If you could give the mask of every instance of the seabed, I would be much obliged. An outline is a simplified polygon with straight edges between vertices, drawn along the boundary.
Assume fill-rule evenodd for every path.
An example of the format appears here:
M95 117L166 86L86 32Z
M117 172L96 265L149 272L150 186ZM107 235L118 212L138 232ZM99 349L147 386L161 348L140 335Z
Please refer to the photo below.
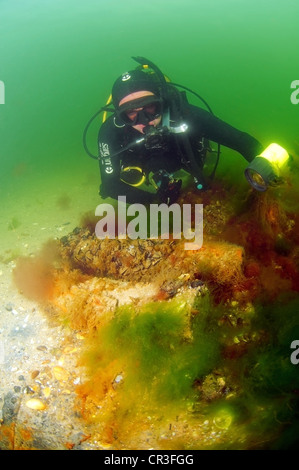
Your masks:
M2 259L1 282L3 291L0 354L2 377L0 448L7 450L62 450L69 449L98 450L157 449L166 450L291 448L297 444L299 372L291 359L291 342L299 338L298 306L299 276L299 217L296 210L287 210L281 202L281 194L275 190L262 194L246 191L241 199L217 183L201 197L186 191L179 203L202 203L204 208L204 240L201 250L185 251L183 240L98 240L94 233L95 219L88 217L74 228L61 224L62 230L42 247L24 256ZM18 231L16 219L12 228Z

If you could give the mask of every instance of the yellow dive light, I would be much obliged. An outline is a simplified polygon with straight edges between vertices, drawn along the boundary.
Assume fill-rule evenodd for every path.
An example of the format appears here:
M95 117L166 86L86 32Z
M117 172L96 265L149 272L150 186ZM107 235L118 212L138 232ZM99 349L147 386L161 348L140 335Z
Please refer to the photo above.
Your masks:
M254 158L254 159L246 169L245 174L246 178L253 188L259 191L266 191L269 185L277 185L281 180L281 173L283 168L289 160L289 155L287 151L276 143L271 143L261 154Z

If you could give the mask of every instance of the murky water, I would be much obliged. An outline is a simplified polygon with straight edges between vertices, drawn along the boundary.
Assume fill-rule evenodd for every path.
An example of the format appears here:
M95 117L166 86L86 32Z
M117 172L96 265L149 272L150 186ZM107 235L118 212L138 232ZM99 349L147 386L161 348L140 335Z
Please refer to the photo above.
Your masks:
M266 144L273 140L289 147L298 139L298 108L290 102L292 80L298 79L297 48L299 37L297 23L299 6L296 0L273 2L269 0L258 1L212 0L161 1L155 0L141 4L135 0L129 2L94 0L81 1L59 0L0 0L1 28L0 56L1 60L0 79L5 85L5 104L0 107L1 130L1 190L5 193L6 188L22 186L22 192L28 190L29 179L50 178L54 185L55 175L64 173L67 177L78 170L97 173L97 165L86 157L82 148L82 131L89 117L105 102L115 78L124 71L135 66L131 56L141 54L156 63L172 80L192 88L206 98L216 115L233 125L249 132ZM91 146L95 137L90 135Z
M0 0L0 191L1 203L0 222L1 226L0 253L2 262L8 263L20 254L28 255L34 252L44 240L68 233L79 221L83 212L93 211L99 202L98 189L100 178L97 163L85 155L82 143L82 134L87 121L107 100L114 80L123 72L136 66L131 57L141 55L156 63L171 80L191 88L205 98L217 116L234 126L253 135L265 145L276 141L293 154L299 154L299 104L291 103L292 81L299 80L298 63L299 32L298 27L299 5L297 0L274 1L268 0L154 0L147 2L112 0ZM246 162L233 152L224 149L220 169L234 167L235 185L244 184L243 172ZM97 126L93 126L88 137L90 149L96 151Z

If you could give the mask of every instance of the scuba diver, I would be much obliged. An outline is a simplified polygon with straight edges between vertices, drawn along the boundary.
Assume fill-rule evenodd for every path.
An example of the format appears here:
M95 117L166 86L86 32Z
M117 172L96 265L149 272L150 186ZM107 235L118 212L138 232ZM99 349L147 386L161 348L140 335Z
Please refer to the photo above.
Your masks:
M207 189L215 173L220 153L220 144L240 153L248 162L252 162L263 150L262 144L252 136L233 127L216 117L207 103L198 94L183 86L170 82L155 64L142 57L132 57L140 64L136 69L123 73L115 82L112 88L112 93L106 105L90 119L84 132L84 147L90 156L99 160L101 179L100 194L102 198L110 197L116 199L120 196L126 196L127 203L174 203L180 195L182 180L175 178L175 173L184 169L193 179L195 188L200 191ZM98 136L99 157L92 155L88 150L86 144L86 133L91 122L100 112L104 112L104 118ZM211 174L206 176L204 171L206 155L210 148L209 140L218 144L216 164ZM203 109L188 103L185 90L194 94L204 103L208 110ZM245 175L251 184L258 186L262 177L253 169L255 175L250 182L250 174ZM106 118L107 111L114 113ZM254 189L263 190L261 186ZM184 88L181 92L178 87ZM114 108L110 107L112 102Z

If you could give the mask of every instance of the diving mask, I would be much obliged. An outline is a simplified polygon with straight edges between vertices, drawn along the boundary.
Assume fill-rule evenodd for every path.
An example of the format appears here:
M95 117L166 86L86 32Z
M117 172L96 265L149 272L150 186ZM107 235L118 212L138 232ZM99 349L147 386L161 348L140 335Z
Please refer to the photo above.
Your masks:
M123 123L127 125L134 126L139 124L148 125L152 121L158 118L162 113L162 101L154 96L151 95L130 101L120 106L116 112L119 118Z

